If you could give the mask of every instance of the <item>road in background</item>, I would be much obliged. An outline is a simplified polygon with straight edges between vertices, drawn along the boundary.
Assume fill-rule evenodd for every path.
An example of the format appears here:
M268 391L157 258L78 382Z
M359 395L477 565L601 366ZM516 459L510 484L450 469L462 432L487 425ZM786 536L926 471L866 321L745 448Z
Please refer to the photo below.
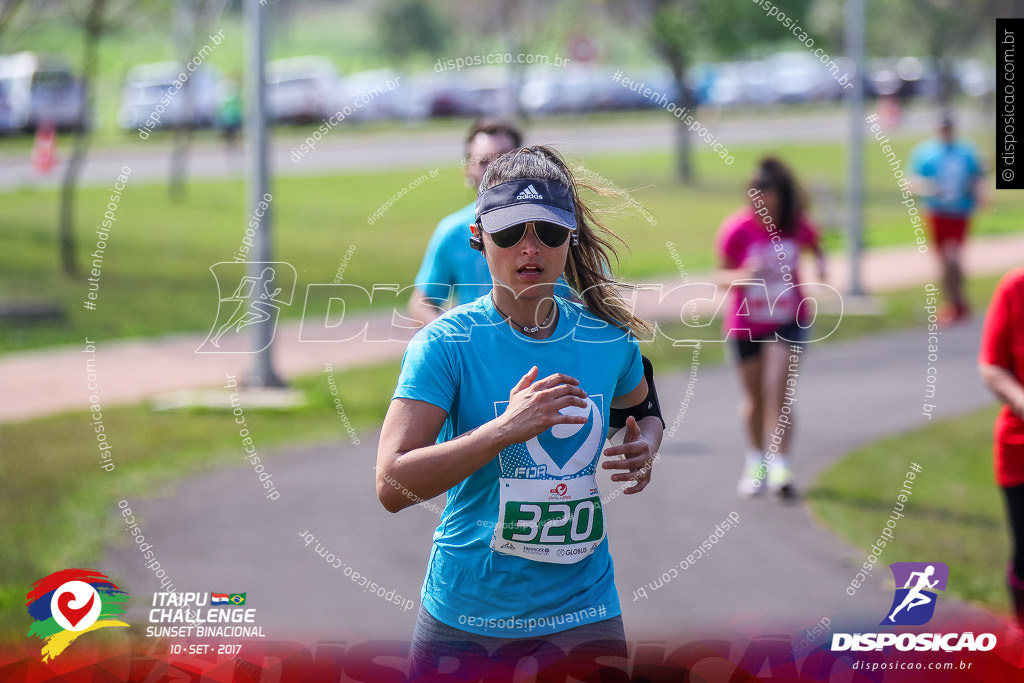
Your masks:
M463 130L406 132L400 129L357 135L347 130L328 134L296 164L291 159L291 153L304 139L296 136L271 140L271 170L275 176L301 176L435 167L454 163L462 153ZM541 120L525 128L528 142L552 144L570 155L662 151L675 148L676 120L667 116L656 119L594 123L578 120L551 122ZM844 140L849 129L845 112L837 110L802 114L722 115L710 111L701 113L701 121L726 147L753 143L794 144ZM170 146L154 140L152 145L90 152L82 172L82 184L108 186L126 164L132 168L132 184L168 182L170 163ZM195 146L188 160L190 180L242 178L246 160L240 152L228 154L223 146ZM32 170L27 150L21 157L0 157L0 190L24 187L56 187L66 160L66 152L59 154L60 162L49 177L39 178ZM932 109L908 109L896 134L923 136L934 132L938 120ZM989 119L974 108L964 108L958 112L959 127L963 132L990 125ZM694 148L699 150L700 141L695 139Z

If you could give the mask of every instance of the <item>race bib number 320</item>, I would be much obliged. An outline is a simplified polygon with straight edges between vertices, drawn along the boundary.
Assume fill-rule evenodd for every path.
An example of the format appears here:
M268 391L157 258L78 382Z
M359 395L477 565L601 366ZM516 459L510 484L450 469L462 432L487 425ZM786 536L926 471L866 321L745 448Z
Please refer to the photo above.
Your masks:
M506 504L505 515L506 524L511 526L503 530L502 536L504 540L562 545L599 540L603 537L604 531L600 497L596 497L562 503L542 502L531 503L511 501Z
M602 504L593 476L585 476L564 482L548 480L523 481L519 480L502 480L502 497L498 523L492 541L492 548L499 552L537 561L566 564L578 562L593 553L606 536Z

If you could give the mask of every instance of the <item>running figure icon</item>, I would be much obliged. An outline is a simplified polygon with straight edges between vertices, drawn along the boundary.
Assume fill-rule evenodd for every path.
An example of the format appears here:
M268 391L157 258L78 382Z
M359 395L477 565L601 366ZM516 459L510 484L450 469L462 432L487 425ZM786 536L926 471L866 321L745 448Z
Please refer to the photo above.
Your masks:
M901 603L888 617L889 621L895 623L895 615L905 608L908 612L914 607L931 603L934 599L929 595L921 592L926 588L934 588L939 582L939 578L929 582L930 577L934 575L935 571L934 565L928 565L924 571L918 572L912 572L903 588L910 589ZM916 585L910 587L915 578L918 577Z
M218 288L218 301L217 314L206 339L195 353L254 353L263 349L242 349L238 339L251 328L261 323L271 326L273 330L270 335L272 339L283 308L292 304L297 277L294 267L287 262L220 262L210 267Z
M279 286L272 292L268 291L275 277L274 268L266 267L260 277L245 276L230 299L238 302L238 306L227 322L221 326L217 333L210 341L215 347L219 347L219 342L222 336L232 329L240 333L243 328L256 323L269 320L277 310L276 300L282 290ZM253 296L261 280L263 284L263 291L257 296Z

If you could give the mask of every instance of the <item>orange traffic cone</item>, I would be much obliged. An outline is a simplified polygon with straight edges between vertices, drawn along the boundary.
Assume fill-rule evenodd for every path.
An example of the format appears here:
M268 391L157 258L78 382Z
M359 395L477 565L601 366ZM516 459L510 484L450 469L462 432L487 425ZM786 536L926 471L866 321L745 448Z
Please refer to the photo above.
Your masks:
M56 166L56 146L57 138L56 129L53 123L49 121L43 121L38 125L31 155L31 162L34 169L39 175L46 175Z
M896 94L881 95L878 99L878 113L881 120L882 128L888 131L895 130L900 127L902 117L901 102Z

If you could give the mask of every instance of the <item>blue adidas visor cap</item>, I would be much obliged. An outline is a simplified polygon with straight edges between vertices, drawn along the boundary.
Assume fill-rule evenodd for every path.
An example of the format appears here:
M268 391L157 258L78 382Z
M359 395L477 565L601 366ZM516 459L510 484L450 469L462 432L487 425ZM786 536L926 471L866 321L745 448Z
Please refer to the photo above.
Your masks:
M528 221L547 221L567 228L573 232L577 228L572 195L568 187L554 181L524 178L499 184L486 190L479 195L476 202L476 213L477 225L486 233L494 233Z

